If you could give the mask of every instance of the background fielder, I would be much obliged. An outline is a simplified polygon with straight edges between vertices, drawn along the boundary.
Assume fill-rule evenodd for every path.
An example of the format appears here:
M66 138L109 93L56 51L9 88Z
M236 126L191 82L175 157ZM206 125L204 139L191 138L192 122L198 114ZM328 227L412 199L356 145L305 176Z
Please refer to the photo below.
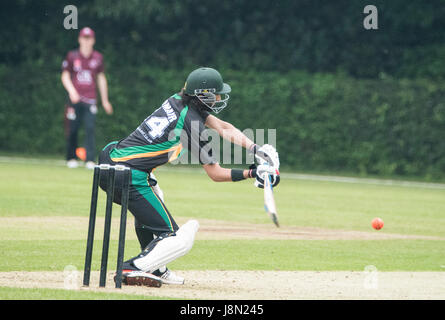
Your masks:
M104 64L102 54L93 49L95 42L95 33L90 27L84 27L79 33L78 41L79 43L79 48L68 53L62 64L62 74L61 78L63 85L67 92L69 97L65 113L66 121L67 147L66 154L67 166L71 168L77 167L76 154L78 131L83 120L86 136L86 167L90 169L94 168L95 154L95 124L97 109L96 80L100 93L103 107L107 114L113 114L113 109L108 99L108 91L107 82L104 71Z

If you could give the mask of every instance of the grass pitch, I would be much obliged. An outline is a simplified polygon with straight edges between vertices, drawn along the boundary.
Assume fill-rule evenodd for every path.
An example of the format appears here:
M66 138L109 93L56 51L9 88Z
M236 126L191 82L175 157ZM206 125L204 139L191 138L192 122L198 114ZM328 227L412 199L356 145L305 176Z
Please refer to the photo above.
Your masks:
M179 270L207 270L362 271L368 265L374 265L379 271L445 271L444 239L445 229L445 189L399 186L373 185L362 183L350 183L288 179L284 173L283 178L275 193L280 222L283 227L319 228L342 231L361 231L411 236L409 239L375 240L294 240L272 239L198 239L189 254L171 263L169 267ZM73 266L79 270L83 269L91 188L92 172L83 168L68 169L56 161L21 161L5 160L0 163L0 245L3 257L0 261L0 272L19 271L63 271L66 266ZM275 227L264 212L262 190L254 188L252 180L235 183L214 183L200 170L168 166L155 172L165 196L166 204L175 219L192 218L262 225L269 224L272 231ZM44 289L25 289L1 287L0 298L7 299L100 299L141 298L140 296L99 293L72 292L68 290ZM127 232L126 259L136 255L139 250L133 227L129 222ZM374 217L381 217L386 224L381 231L374 231L369 224ZM92 267L99 270L100 240L96 240ZM109 270L115 267L116 240L111 240ZM100 192L97 216L103 217L105 209L105 194ZM416 239L412 236L428 236L438 238L432 240ZM99 231L95 239L101 239ZM119 212L117 205L113 212Z

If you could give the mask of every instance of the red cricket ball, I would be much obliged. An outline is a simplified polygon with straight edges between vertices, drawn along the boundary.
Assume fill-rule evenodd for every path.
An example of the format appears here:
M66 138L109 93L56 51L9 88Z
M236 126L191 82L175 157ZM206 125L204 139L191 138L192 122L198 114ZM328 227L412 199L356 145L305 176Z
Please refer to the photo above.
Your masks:
M377 230L379 230L383 228L384 224L383 220L379 218L374 218L372 221L372 227Z

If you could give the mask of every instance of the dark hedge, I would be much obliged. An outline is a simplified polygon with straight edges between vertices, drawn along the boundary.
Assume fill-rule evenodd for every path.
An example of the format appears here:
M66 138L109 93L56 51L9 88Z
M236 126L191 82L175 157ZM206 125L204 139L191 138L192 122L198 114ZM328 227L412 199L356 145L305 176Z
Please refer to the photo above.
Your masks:
M108 118L100 108L97 131L98 148L108 141L124 137L167 97L181 88L188 73L196 67L205 65L218 68L234 90L229 105L220 116L241 128L276 128L278 147L283 165L296 170L338 171L390 175L414 175L432 178L445 177L445 89L442 83L445 78L445 2L440 0L428 1L372 1L379 8L379 30L368 31L363 28L363 9L368 1L286 0L279 1L241 0L228 1L162 0L87 0L69 2L79 8L79 28L88 25L95 29L97 36L96 48L104 53L111 100L116 113ZM63 110L65 93L60 81L60 64L67 51L76 47L78 30L64 30L63 25L65 1L43 0L19 0L0 2L0 151L64 154Z
M429 177L443 177L445 172L445 85L428 80L364 79L360 80L341 74L310 74L303 72L266 72L260 73L229 70L224 70L225 79L233 88L229 105L219 116L241 129L277 129L277 146L283 166L299 170L326 170L389 175L417 175ZM42 74L38 68L15 69L2 67L0 71L0 81L5 84L1 89L0 96L3 106L0 113L0 149L7 151L63 154L65 146L63 126L63 109L65 94L60 81L60 75L56 72ZM148 115L172 94L180 90L189 71L166 70L147 66L143 68L130 67L116 70L110 67L108 75L110 90L110 99L115 108L115 114L111 117L99 110L97 132L98 148L110 141L125 137Z

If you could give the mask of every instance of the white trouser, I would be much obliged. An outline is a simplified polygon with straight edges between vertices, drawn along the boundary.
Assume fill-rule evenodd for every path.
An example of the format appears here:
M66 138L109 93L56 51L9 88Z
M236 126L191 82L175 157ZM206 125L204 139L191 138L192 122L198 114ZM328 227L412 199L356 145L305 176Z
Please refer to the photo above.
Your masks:
M160 187L159 184L159 182L158 181L156 185L152 187L155 193L159 196L162 201L163 203L164 201L164 196L163 192ZM154 174L152 173L150 173L150 177L155 180L157 181L157 180Z
M154 174L152 173L150 173L150 177L158 182L157 183L157 184L151 188L153 188L153 190L161 200L163 202L165 202L164 198L164 194L162 190L159 185L159 183L156 178ZM161 266L159 269L160 272L162 273L166 271L166 266ZM153 235L154 239L155 239L158 237L155 235Z

